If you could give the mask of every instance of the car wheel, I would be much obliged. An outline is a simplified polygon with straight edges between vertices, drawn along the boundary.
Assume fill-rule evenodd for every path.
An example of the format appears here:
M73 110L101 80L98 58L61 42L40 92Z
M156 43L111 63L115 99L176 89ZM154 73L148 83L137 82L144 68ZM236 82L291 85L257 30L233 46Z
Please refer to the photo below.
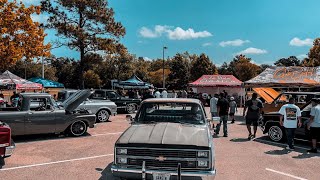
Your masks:
M99 111L98 112L96 115L98 123L99 122L105 122L109 120L110 116L110 114L107 110L103 109Z
M87 131L87 125L84 121L78 120L80 121L74 121L76 122L72 123L69 129L71 135L74 136L80 136L84 135Z
M283 140L284 136L284 132L283 132L282 128L276 125L272 125L269 129L268 131L268 135L270 139L276 142L278 142L282 140Z
M127 114L128 113L130 114L135 113L136 109L136 104L128 104L126 107Z

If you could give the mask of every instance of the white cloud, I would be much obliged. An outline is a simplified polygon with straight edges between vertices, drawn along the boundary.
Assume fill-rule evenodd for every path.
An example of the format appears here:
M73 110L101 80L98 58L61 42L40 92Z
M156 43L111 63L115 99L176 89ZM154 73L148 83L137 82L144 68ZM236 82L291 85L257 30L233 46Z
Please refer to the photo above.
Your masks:
M247 43L251 42L248 40L234 39L236 40L227 41L223 41L218 44L223 47L230 46L241 46L246 43Z
M249 54L266 54L267 52L267 50L261 49L250 47L246 49L237 53L238 54L244 54L242 55Z
M292 46L312 46L313 44L313 39L307 38L303 40L304 39L300 39L296 37L294 38L288 43Z
M301 54L296 57L301 60L302 60L308 57L309 56L305 54Z
M144 57L142 58L146 61L152 61L152 59L148 57Z
M139 31L139 33L142 37L149 38L155 38L163 36L161 35L166 35L169 39L174 40L187 40L192 39L203 38L212 36L212 34L210 32L206 31L202 31L196 32L191 28L185 30L179 27L173 28L175 27L163 25L156 25L153 30L146 27L142 27Z
M209 43L203 43L202 46L205 47L212 46L212 43L208 42Z
M49 17L48 15L40 14L41 15L33 14L32 13L31 17L33 21L41 23L46 23Z

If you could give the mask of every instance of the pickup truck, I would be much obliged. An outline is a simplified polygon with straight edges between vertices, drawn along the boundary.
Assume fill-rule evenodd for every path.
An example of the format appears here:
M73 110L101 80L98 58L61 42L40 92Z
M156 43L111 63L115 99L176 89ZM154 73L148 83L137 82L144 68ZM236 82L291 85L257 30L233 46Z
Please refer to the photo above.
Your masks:
M75 110L79 105L81 103L91 94L90 91L79 91L68 98L63 104L59 105L55 102L51 95L44 93L21 93L20 95L19 102L17 107L0 108L0 119L11 127L13 137L14 136L20 135L39 134L60 133L65 132L73 136L79 136L84 135L87 131L87 127L92 128L95 126L96 116L90 112L86 110Z
M141 102L141 99L135 99L123 97L113 90L101 89L97 90L96 89L90 98L90 99L107 100L107 99L113 101L117 106L118 110L124 110L128 113L130 114L135 113L139 106Z
M77 108L78 109L87 109L91 111L92 113L96 115L96 118L97 122L108 122L111 115L114 116L117 114L117 105L113 102L109 100L93 100L88 98L82 102ZM65 89L58 92L58 102L60 103L64 101L73 94L80 90L66 89ZM93 93L92 91L91 94Z
M10 157L12 154L15 148L15 145L12 139L11 138L11 129L8 124L4 123L0 121L0 157L3 158Z
M211 131L210 119L207 118L204 108L200 101L195 99L185 99L181 98L177 99L169 98L151 98L143 101L134 119L129 115L126 117L131 121L131 125L119 138L115 143L114 156L114 162L111 168L113 175L125 179L155 179L159 180L180 179L214 179L216 172L214 146Z

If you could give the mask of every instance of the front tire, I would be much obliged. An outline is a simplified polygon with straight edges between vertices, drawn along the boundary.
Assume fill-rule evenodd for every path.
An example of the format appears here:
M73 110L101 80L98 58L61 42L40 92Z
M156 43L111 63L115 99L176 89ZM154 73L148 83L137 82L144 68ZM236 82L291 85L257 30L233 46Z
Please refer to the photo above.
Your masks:
M127 113L131 114L135 113L136 109L136 104L132 103L131 104L127 104L126 109Z
M87 127L88 128L86 123L84 121L80 120L78 121L76 121L71 124L69 128L69 133L71 136L75 136L76 137L84 135L87 131Z
M100 109L96 115L98 123L99 122L105 122L109 120L110 116L110 114L107 110L103 109L101 111Z
M276 125L272 125L269 129L268 131L268 135L271 140L276 142L280 142L280 141L284 140L284 135L285 135L283 130L280 126Z

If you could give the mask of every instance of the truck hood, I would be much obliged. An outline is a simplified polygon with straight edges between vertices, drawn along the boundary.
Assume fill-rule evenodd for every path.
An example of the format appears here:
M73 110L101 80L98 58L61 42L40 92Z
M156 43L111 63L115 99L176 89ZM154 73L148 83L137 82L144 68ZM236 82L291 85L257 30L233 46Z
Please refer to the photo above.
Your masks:
M205 147L209 147L209 142L208 131L205 126L195 126L176 123L168 123L164 122L166 123L146 124L133 125L124 132L117 142L117 143L122 144L129 144L133 143L144 144L156 144L179 145L189 145Z
M88 98L91 94L90 90L80 90L70 96L64 101L63 101L60 105L64 107L66 111L71 112L75 110L80 104Z

